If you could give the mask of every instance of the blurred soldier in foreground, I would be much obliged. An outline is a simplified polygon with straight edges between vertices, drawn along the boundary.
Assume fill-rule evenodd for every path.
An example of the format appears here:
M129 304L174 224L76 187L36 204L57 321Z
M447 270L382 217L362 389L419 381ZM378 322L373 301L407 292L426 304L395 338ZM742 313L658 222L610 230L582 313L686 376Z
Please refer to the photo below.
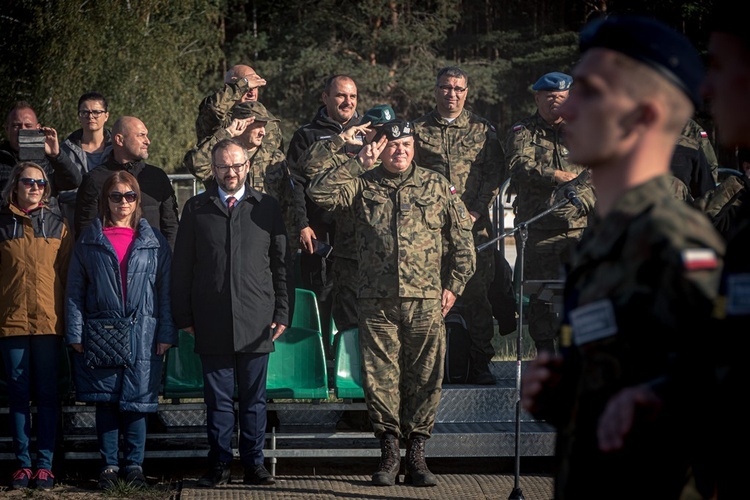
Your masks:
M723 242L704 215L670 194L670 160L680 132L700 101L699 87L703 76L701 57L686 38L659 22L645 17L614 16L591 23L580 33L581 58L573 73L575 79L570 96L559 111L566 122L565 136L571 160L589 167L597 195L596 218L578 245L566 281L560 343L564 357L542 353L525 369L521 404L533 414L554 424L557 430L555 498L560 500L590 498L626 499L639 498L679 498L694 459L698 430L713 409L695 403L694 394L701 394L699 382L709 380L712 368L700 360L721 269ZM691 367L690 379L695 381L692 406L657 416L617 453L602 452L597 441L597 425L610 398L624 387L659 380L677 359Z
M475 260L470 219L464 204L443 176L414 164L413 128L409 122L397 120L383 124L384 136L361 149L357 156L315 178L308 190L311 200L328 209L351 206L354 211L359 270L358 311L366 403L375 434L381 441L381 460L378 471L373 475L373 485L394 485L400 469L399 437L406 440L406 481L418 486L433 486L438 482L425 463L425 442L431 435L440 398L444 367L445 343L444 318L474 272ZM447 268L441 269L441 262L446 262Z
M495 129L488 121L464 108L469 88L469 76L459 67L445 67L438 72L435 90L436 109L414 121L415 133L415 162L421 167L436 171L446 177L468 209L473 226L474 244L478 245L487 241L494 235L489 215L489 207L494 200L504 177L500 146ZM494 277L494 254L490 249L476 255L476 270L459 301L467 324L471 346L471 367L469 383L495 385L495 380L488 366L495 354L492 342L494 331L492 308L488 296L488 288Z

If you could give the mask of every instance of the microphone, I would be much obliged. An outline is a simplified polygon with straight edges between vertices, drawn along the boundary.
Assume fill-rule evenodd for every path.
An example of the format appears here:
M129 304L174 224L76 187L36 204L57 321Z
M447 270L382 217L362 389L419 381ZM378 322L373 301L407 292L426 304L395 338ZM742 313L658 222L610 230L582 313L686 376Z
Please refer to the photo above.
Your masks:
M569 201L572 204L580 211L583 211L584 209L583 203L581 201L578 197L575 188L571 186L571 187L566 188L564 192L565 196Z

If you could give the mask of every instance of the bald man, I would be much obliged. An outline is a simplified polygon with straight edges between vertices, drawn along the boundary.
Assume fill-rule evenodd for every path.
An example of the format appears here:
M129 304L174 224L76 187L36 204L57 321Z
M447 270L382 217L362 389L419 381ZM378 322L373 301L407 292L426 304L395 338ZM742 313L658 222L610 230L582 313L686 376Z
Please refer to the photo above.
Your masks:
M103 164L84 174L76 199L75 221L76 235L80 234L98 214L98 201L101 188L108 177L115 171L126 170L138 179L142 197L141 201L142 215L151 226L161 231L173 248L178 225L178 213L175 193L167 174L161 168L145 163L148 158L150 142L145 124L138 117L124 116L115 121L112 131L112 150Z
M197 144L211 136L219 129L228 127L232 122L232 107L237 103L259 101L259 88L265 86L267 82L249 65L239 64L230 68L226 73L224 79L224 87L203 99L199 106L199 111L196 123ZM268 123L264 140L266 145L275 149L284 150L283 139L278 123Z

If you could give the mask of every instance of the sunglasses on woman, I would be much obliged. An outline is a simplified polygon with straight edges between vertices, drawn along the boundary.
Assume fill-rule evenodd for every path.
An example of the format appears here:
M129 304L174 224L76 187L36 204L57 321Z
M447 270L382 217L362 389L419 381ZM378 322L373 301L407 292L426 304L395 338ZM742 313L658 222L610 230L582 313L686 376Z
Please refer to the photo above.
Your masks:
M133 191L129 191L125 193L121 193L116 191L112 191L108 196L109 200L114 203L120 203L124 198L126 202L131 203L135 202L137 199L137 194Z
M30 188L34 186L35 183L39 188L44 188L48 182L44 179L22 178L18 179L25 187Z

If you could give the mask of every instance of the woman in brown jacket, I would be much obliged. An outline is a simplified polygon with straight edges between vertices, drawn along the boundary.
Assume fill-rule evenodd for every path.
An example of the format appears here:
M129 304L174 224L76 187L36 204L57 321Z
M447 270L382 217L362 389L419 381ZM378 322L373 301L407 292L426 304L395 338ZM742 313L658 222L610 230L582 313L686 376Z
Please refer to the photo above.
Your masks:
M56 434L58 404L57 397L57 369L64 330L63 316L65 279L73 241L56 202L49 202L50 186L46 173L38 164L22 161L13 168L8 183L2 192L0 207L0 347L8 389L9 409L14 448L18 466L12 477L11 488L18 489L33 486L39 489L51 489L54 485L54 477L51 471ZM32 386L36 395L37 416L35 425L37 431L36 462L33 472L30 450L30 405Z

